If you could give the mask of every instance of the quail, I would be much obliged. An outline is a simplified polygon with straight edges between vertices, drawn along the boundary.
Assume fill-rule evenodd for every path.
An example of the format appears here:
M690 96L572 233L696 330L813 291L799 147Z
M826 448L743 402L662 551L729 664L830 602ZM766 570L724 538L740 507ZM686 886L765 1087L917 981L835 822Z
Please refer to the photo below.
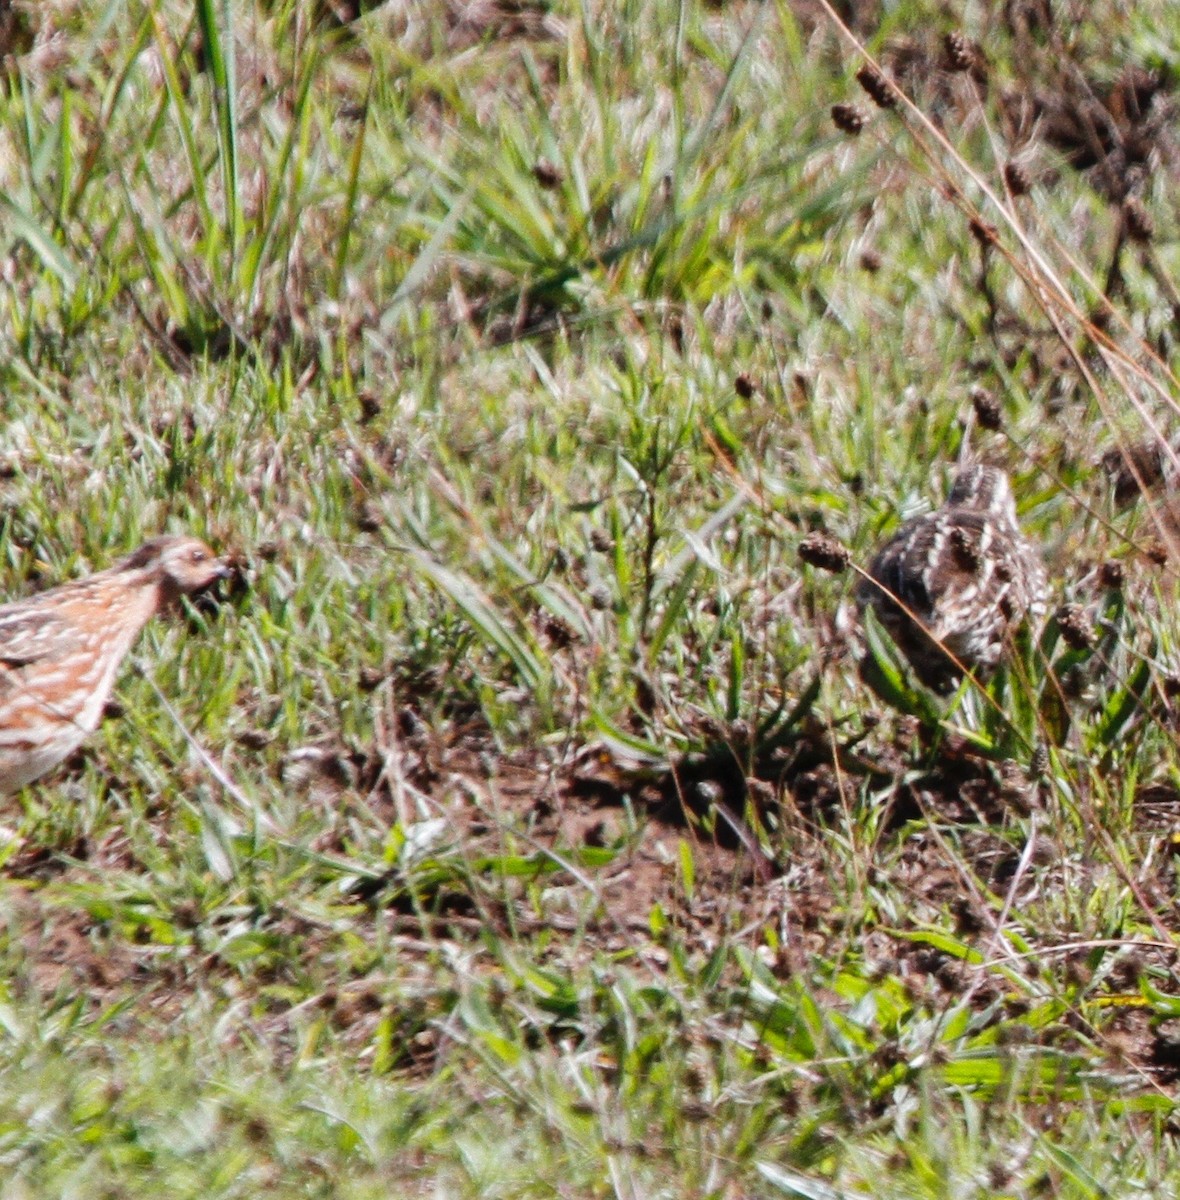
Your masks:
M22 601L0 605L0 793L13 793L58 765L97 727L114 686L119 667L145 624L153 615L180 596L196 592L230 573L224 563L202 541L186 536L155 537L108 570L62 585Z
M906 522L874 558L856 592L860 609L871 607L924 684L943 695L956 687L964 668L984 676L997 664L1010 633L1026 616L1038 621L1046 611L1047 579L1038 552L1019 530L1011 487L1005 472L991 466L971 465L960 471L944 504L939 509Z

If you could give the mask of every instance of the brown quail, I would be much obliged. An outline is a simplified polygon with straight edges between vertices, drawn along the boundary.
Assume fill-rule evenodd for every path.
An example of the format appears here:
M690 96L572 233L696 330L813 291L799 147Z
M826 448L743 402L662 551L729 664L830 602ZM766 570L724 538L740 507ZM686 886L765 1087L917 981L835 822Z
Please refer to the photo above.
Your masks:
M0 793L13 793L59 764L97 727L114 685L119 667L146 622L170 601L203 588L227 573L227 568L204 543L192 537L164 536L152 539L111 568L14 603L0 605Z

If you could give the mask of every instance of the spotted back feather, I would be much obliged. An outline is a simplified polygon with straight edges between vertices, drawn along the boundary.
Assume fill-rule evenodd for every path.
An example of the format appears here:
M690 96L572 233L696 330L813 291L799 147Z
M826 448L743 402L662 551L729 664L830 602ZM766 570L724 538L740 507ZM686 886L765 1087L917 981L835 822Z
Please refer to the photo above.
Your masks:
M906 523L876 555L857 591L860 608L871 607L924 682L941 693L951 690L962 676L958 665L985 674L994 667L1013 628L1027 616L1037 621L1045 614L1047 583L1040 556L1018 528L1013 497L1006 474L993 467L972 466L959 473L943 507Z

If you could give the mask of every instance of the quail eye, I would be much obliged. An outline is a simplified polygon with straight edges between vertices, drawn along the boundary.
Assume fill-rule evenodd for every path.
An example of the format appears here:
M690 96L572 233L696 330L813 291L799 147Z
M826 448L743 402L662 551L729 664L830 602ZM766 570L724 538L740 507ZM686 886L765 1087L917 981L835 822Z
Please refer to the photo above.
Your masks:
M205 551L199 548L197 549L193 549L190 554L191 561L197 563L202 562L207 558Z

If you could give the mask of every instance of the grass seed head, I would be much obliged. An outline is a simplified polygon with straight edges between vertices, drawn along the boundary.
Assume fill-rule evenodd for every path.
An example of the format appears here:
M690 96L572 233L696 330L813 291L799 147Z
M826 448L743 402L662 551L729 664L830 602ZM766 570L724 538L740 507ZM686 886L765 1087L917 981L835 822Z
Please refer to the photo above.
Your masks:
M1145 548L1145 553L1148 560L1156 566L1162 567L1167 565L1169 558L1169 553L1167 545L1162 541L1158 540L1154 540Z
M993 431L998 431L1003 427L1001 402L989 391L981 386L975 386L971 392L971 399L977 422L982 429Z
M1042 742L1035 747L1030 762L1029 773L1034 779L1047 775L1051 762L1048 749Z
M1089 316L1090 323L1099 331L1106 331L1111 327L1114 321L1114 308L1103 298L1095 307Z
M1099 568L1099 582L1102 587L1109 590L1120 590L1125 584L1125 569L1123 563L1115 558L1103 562Z
M1155 234L1154 222L1146 207L1138 197L1128 197L1124 202L1122 208L1123 225L1127 236L1132 241L1143 244L1150 242Z
M591 608L597 611L609 611L612 607L612 599L609 590L600 584L589 589L588 598Z
M541 158L534 163L532 170L533 175L536 181L542 189L551 190L556 189L564 180L564 176L560 169L547 159Z
M866 63L856 72L856 80L879 108L890 109L896 107L897 98L889 83L881 72L871 65Z
M851 559L850 551L834 537L822 532L814 532L806 536L801 542L798 549L799 556L803 562L823 570L839 573L847 567Z
M840 103L832 106L831 111L832 120L838 129L851 136L858 136L865 126L867 119L866 113L859 105Z
M1032 182L1031 173L1026 165L1016 160L1009 160L1004 166L1004 179L1009 190L1013 196L1027 195L1031 190Z
M998 243L998 230L995 226L979 217L971 217L969 224L969 229L972 235L979 244L986 249Z
M957 73L969 71L976 65L977 57L971 41L960 31L955 30L947 33L944 39L945 61L947 70Z
M1095 634L1092 622L1084 608L1078 604L1068 604L1061 607L1056 614L1056 620L1064 641L1070 649L1079 650L1091 648L1095 643Z
M360 411L360 418L361 424L368 424L381 414L382 407L379 399L372 392L362 392L357 398Z
M364 692L371 692L375 690L389 677L390 673L387 668L378 668L370 666L365 666L360 669L357 679L359 688Z
M559 650L568 648L578 639L575 631L569 623L554 614L546 612L542 614L540 622L541 631L555 649Z

